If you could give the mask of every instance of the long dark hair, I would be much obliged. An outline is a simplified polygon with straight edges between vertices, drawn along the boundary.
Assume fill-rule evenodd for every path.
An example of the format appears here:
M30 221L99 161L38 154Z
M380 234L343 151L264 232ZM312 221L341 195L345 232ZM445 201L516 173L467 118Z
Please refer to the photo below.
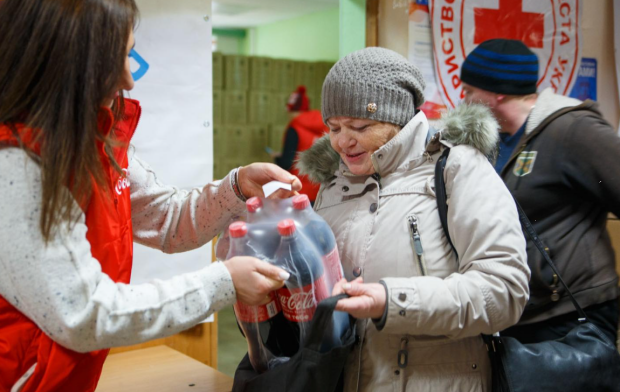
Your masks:
M97 140L102 141L108 152L114 142L111 137L104 137L97 127L98 114L102 104L116 88L124 67L129 36L138 18L138 11L134 0L0 0L0 119L0 123L15 129L14 125L20 123L37 130L41 147L40 162L42 174L42 204L40 226L43 237L48 242L60 223L73 221L76 216L74 201L87 202L93 190L93 182L105 189L109 188L97 148ZM108 154L113 166L119 168L112 155ZM120 110L116 107L116 118Z

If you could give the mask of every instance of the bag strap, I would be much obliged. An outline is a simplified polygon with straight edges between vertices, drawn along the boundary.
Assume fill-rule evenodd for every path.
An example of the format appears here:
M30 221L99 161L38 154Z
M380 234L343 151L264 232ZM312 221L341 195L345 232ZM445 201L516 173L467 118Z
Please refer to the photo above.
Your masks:
M448 230L447 211L448 207L447 200L447 195L444 177L443 175L444 171L450 151L450 148L446 148L437 161L435 169L435 191L439 215L442 227L445 233L449 243L456 256L458 261L459 256L449 234Z
M350 297L346 294L342 294L330 297L329 297L321 301L318 305L312 320L311 329L305 344L305 347L318 352L323 339L324 335L329 329L332 319L332 315L338 301Z
M579 315L580 319L588 320L584 311L578 303L568 286L564 281L556 266L548 254L543 244L524 211L514 196L513 197L519 214L519 218L522 226L541 254L553 271L557 276L559 281L565 289L569 296Z
M557 268L549 256L543 244L524 211L514 196L512 196L517 207L520 222L523 229L528 235L553 271L557 276L559 281L569 295L570 299L577 311L580 321L587 321L588 319L586 314L577 301L567 285L562 278ZM447 210L448 208L445 181L443 175L449 153L450 148L446 148L436 163L435 174L435 190L438 206L438 212L440 216L440 220L445 234L450 244L458 259L458 254L451 240L448 229Z

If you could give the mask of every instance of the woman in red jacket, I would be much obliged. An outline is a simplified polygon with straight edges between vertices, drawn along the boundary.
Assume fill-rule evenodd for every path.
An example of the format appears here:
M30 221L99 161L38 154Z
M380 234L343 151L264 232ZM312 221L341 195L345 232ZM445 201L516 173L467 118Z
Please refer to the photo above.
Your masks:
M297 88L290 96L286 106L287 110L290 115L291 120L288 125L283 140L282 152L271 154L276 164L282 168L298 176L302 184L302 193L307 195L313 205L319 190L320 184L313 182L305 175L301 175L295 162L298 154L312 147L315 141L326 135L329 131L328 127L324 124L320 110L310 110L310 104L309 99L306 93L306 87L302 85Z
M1 0L0 11L0 195L0 391L94 391L109 347L133 344L177 333L198 323L212 313L239 300L251 304L263 303L269 291L281 287L288 273L254 258L234 258L169 280L129 286L134 241L171 253L197 248L208 242L233 216L243 210L245 197L262 196L261 185L272 180L290 182L296 191L302 186L297 178L271 164L255 164L232 171L224 180L185 192L158 182L152 170L129 147L141 113L139 102L123 98L122 91L133 88L128 55L134 43L132 28L138 18L134 0Z

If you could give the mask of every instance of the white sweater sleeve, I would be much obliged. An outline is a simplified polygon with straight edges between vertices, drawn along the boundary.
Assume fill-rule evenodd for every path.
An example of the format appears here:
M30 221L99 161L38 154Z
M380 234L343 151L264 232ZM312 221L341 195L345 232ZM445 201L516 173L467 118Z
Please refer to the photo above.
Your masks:
M149 166L130 151L129 174L133 230L135 242L170 253L182 252L200 247L217 235L235 217L243 212L245 205L234 193L231 187L229 176L220 181L212 182L201 188L195 188L188 191L165 185L158 181L155 173Z
M192 326L219 309L234 303L236 295L230 274L222 263L215 263L197 272L180 275L172 279L134 286L116 283L102 272L98 261L92 257L83 214L72 228L64 227L45 246L39 227L41 199L41 169L19 148L0 149L0 260L0 295L33 321L53 340L70 349L81 352L136 343L177 333Z

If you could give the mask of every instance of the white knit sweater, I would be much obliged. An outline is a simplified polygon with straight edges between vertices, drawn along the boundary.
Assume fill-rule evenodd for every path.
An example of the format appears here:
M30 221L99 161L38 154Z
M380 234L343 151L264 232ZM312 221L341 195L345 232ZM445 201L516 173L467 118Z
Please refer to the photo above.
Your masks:
M92 257L83 213L72 229L65 227L45 246L39 227L41 204L41 172L39 167L19 148L0 148L0 295L33 321L51 338L67 348L81 352L132 344L173 334L192 326L212 313L235 302L236 294L230 274L224 265L204 260L205 268L167 280L138 285L115 283L102 271L98 261ZM130 151L129 175L134 238L136 242L171 253L194 249L208 242L233 216L241 212L244 205L234 194L227 177L223 181L211 183L200 189L185 191L161 184L151 169Z

